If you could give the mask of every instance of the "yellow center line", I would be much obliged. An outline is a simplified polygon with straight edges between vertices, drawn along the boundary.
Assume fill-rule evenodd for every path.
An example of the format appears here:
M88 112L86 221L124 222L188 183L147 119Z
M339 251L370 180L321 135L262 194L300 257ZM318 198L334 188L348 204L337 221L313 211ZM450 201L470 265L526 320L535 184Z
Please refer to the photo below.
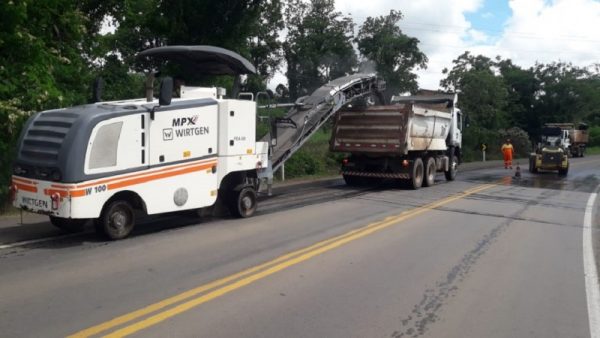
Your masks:
M164 311L160 312L140 321L133 323L110 334L105 337L124 337L156 324L202 304L294 265L333 249L420 214L424 212L495 186L494 184L484 184L430 204L403 212L397 215L387 217L380 221L369 224L363 227L284 255L270 261L218 280L195 288L140 309L78 332L68 337L87 337L92 336L129 322L208 291L210 292L182 303Z

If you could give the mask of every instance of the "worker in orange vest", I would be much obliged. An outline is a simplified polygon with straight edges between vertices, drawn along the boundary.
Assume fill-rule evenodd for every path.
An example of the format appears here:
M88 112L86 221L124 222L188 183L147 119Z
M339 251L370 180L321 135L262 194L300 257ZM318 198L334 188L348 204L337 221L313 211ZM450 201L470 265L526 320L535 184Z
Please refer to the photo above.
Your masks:
M503 154L504 159L504 163L505 169L509 169L508 168L512 169L512 161L514 150L514 149L510 141L510 139L506 139L506 142L502 145L501 150Z

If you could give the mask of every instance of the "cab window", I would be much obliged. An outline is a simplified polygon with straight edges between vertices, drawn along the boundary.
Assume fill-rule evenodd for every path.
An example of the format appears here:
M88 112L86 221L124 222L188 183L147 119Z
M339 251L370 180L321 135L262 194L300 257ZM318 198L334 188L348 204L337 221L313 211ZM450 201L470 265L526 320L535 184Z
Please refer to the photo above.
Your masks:
M97 169L117 166L117 154L119 141L123 122L114 122L100 127L92 143L91 148L88 169Z

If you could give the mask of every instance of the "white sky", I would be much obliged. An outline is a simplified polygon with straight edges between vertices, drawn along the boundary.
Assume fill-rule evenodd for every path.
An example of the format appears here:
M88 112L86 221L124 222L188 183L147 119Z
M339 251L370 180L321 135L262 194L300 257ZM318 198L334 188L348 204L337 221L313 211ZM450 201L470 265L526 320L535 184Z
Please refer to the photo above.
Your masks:
M387 15L390 9L401 10L405 19L399 25L406 34L418 38L421 42L420 47L429 58L428 69L417 72L419 76L419 85L424 88L437 89L444 67L451 68L453 59L468 49L474 54L483 54L489 57L500 55L523 67L530 67L537 62L568 61L580 66L585 66L600 62L600 0L486 0L450 0L337 0L336 5L338 10L353 17L358 26L369 16ZM287 81L282 74L277 74L268 87L273 87L278 83Z

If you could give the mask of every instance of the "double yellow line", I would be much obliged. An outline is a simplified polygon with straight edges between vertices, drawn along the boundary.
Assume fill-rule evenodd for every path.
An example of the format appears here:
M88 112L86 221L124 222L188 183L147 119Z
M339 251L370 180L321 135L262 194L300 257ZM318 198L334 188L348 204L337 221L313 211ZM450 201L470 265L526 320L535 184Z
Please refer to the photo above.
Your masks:
M204 303L259 280L353 241L430 210L484 190L494 186L493 184L484 184L435 202L388 217L380 221L372 223L360 228L287 254L270 261L229 276L195 288L100 324L83 330L68 337L76 338L94 336L119 326L124 326L104 337L122 337L132 334L189 310ZM123 325L138 319L141 319L125 326Z

